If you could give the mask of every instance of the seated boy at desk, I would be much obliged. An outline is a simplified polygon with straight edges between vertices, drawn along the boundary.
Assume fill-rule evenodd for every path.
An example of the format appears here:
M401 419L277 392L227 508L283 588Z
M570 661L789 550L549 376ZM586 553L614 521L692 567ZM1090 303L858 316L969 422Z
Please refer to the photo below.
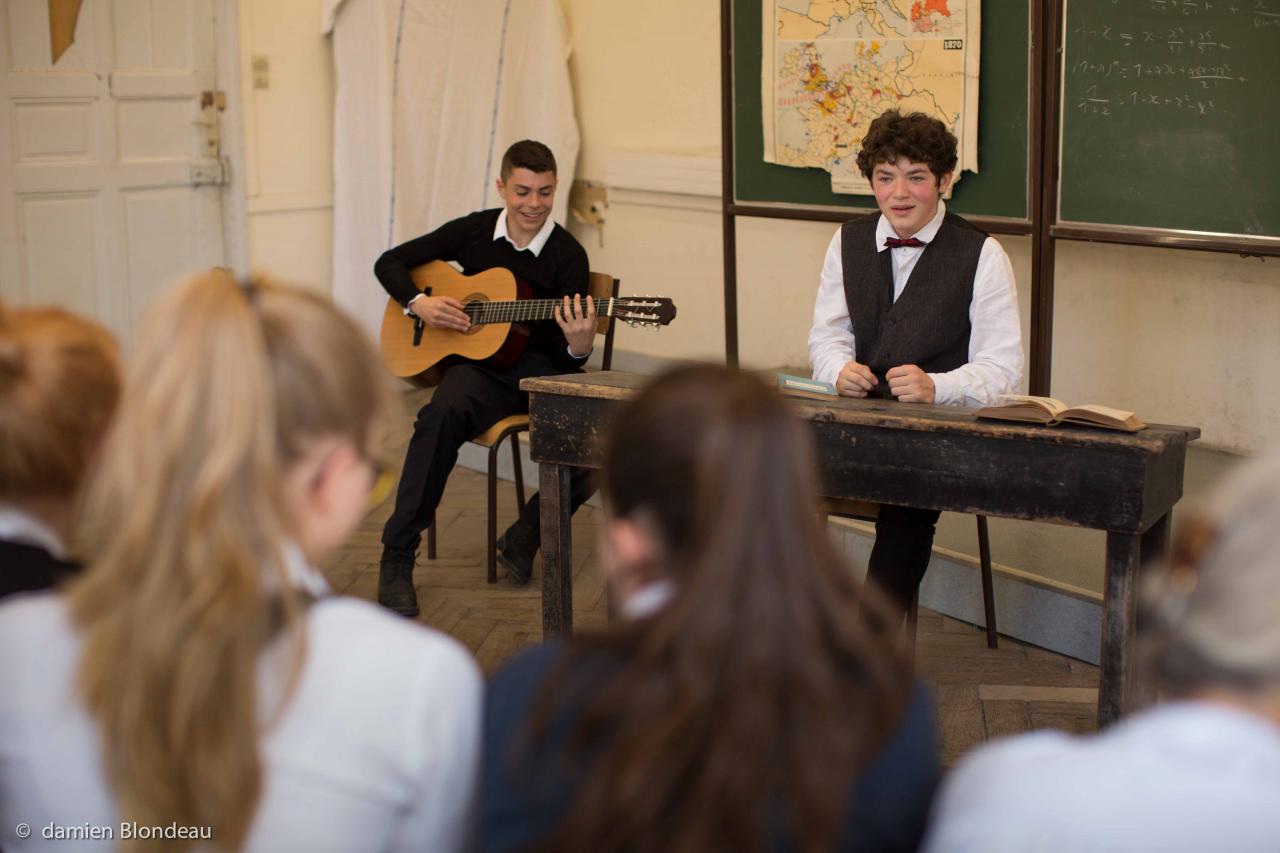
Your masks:
M903 115L892 109L874 120L863 140L857 166L871 182L880 213L845 223L833 236L824 261L809 340L813 377L833 384L839 394L852 397L877 397L911 403L981 406L997 403L1001 395L1018 392L1024 369L1016 288L1011 264L1000 243L947 209L941 197L949 188L957 162L957 139L940 120L918 113ZM908 608L928 567L939 510L882 505L867 573L904 609Z

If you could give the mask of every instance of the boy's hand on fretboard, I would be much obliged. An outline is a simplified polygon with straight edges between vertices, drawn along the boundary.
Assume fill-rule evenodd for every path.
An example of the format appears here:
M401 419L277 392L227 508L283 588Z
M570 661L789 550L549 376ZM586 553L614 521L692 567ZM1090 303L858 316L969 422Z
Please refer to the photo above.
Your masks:
M589 295L584 300L576 294L571 300L568 296L564 297L562 304L554 310L554 318L565 335L571 353L578 357L591 351L596 330L596 313L594 301Z

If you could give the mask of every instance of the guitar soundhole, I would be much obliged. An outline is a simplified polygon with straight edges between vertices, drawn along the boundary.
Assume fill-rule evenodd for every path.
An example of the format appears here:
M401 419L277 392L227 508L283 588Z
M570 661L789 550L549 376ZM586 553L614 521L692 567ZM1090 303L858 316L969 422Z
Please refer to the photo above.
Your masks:
M475 292L465 297L461 300L465 306L469 306L473 303L481 303L490 301L488 296L482 292ZM480 331L484 324L478 324L473 322L467 331L459 334L471 335Z

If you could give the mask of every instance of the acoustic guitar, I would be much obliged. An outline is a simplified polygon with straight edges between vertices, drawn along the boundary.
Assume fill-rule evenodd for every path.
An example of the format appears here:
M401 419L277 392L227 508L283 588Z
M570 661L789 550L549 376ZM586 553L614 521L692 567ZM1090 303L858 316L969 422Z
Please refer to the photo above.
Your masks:
M406 315L397 299L388 299L381 328L380 347L385 362L393 374L428 387L438 383L444 369L460 361L481 361L499 368L512 367L526 348L533 321L554 320L553 310L563 302L559 299L533 299L531 288L504 268L493 268L467 277L443 261L434 261L411 270L414 283L421 291L429 287L433 296L451 296L462 302L472 325L467 332L429 327L419 317ZM670 298L641 296L598 299L595 304L598 317L624 322L634 326L662 326L671 323L677 312Z

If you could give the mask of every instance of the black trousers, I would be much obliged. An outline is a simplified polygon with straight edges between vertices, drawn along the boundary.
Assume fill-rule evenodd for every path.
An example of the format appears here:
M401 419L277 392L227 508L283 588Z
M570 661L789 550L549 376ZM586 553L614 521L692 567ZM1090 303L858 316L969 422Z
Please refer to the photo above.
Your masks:
M904 612L908 609L925 574L930 560L936 524L941 511L889 505L881 505L876 524L876 539L868 562L868 578L878 584Z
M462 445L483 432L503 418L528 411L528 396L517 388L522 378L566 373L541 352L525 352L515 367L507 370L496 370L482 364L464 363L448 368L432 398L418 413L407 451L396 495L395 507L383 530L382 543L387 548L405 551L417 551L423 530L430 524ZM575 468L571 475L571 506L574 511L595 492L594 471ZM538 529L539 499L535 493L520 516Z

